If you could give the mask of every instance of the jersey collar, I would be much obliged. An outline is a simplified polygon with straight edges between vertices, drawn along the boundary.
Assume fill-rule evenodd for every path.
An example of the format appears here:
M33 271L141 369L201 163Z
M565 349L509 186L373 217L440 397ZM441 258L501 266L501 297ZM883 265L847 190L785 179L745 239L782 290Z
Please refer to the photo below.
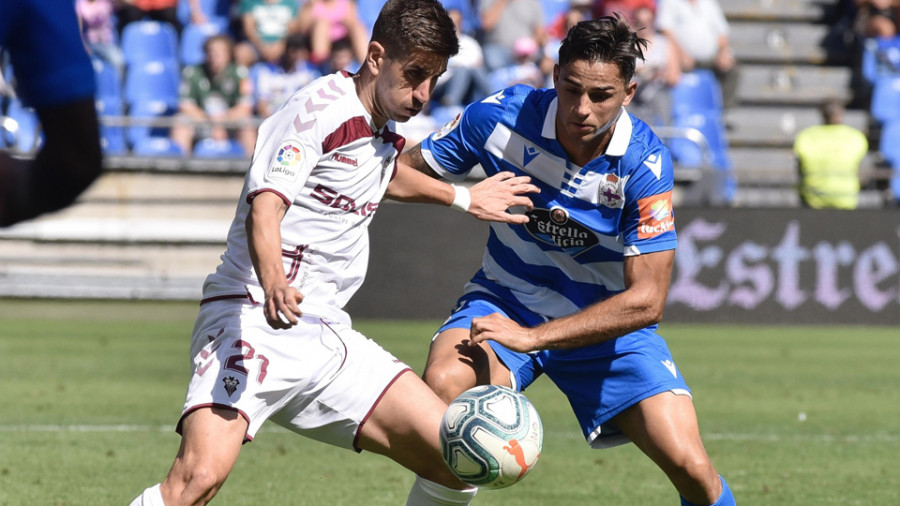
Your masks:
M633 130L633 125L629 114L622 107L616 122L614 131L606 150L605 155L619 157L624 155L630 143ZM545 117L542 129L542 137L549 139L557 139L556 130L556 118L558 106L558 98L554 98L549 105Z

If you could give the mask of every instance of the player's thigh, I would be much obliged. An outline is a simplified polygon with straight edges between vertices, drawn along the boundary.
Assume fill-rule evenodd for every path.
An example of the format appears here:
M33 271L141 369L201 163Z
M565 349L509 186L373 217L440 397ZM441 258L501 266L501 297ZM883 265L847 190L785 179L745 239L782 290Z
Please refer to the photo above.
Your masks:
M701 439L696 413L690 396L671 392L663 392L642 400L614 417L612 421L646 454L665 471L669 472L687 466L706 465L709 460Z
M424 382L413 373L409 372L400 376L383 395L360 430L358 445L360 449L384 455L416 473L430 480L450 486L457 482L443 462L441 455L439 436L440 423L447 406Z

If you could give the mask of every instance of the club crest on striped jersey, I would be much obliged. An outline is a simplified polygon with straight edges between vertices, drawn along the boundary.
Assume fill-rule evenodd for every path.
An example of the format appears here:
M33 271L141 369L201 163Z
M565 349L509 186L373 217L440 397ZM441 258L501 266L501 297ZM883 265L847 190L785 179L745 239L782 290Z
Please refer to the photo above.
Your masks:
M600 175L598 187L598 205L619 209L624 208L625 201L624 190L626 178L621 178L615 174L610 173Z
M526 213L530 220L525 226L530 235L539 241L562 249L574 257L598 244L599 240L595 233L582 224L571 218L567 210L559 206L555 206L550 209L536 208Z
M276 153L266 174L266 178L272 180L281 180L291 182L296 181L304 155L302 144L294 140L287 140L282 143Z

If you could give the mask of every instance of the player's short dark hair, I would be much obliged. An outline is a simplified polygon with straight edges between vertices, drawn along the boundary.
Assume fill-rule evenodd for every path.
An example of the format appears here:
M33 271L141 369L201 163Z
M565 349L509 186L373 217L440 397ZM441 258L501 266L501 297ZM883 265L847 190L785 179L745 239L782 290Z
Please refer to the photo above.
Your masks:
M442 4L437 0L388 0L382 8L372 30L372 40L384 46L388 57L401 58L417 53L425 52L448 58L458 53L459 47L455 26Z
M626 21L617 14L579 22L569 30L559 49L559 65L563 66L577 60L584 60L595 62L613 63L617 65L626 84L630 82L634 76L637 58L644 59L644 53L648 44L647 40L639 36Z

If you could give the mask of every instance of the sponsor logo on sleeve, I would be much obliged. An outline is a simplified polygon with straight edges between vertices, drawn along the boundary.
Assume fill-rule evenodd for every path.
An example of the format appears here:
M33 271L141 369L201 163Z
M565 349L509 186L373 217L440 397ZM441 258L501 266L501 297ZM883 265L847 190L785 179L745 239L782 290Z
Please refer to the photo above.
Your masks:
M459 123L462 113L458 113L455 117L444 125L432 135L432 140L438 140L443 137L447 135L455 129Z
M289 140L281 143L266 174L267 179L274 180L280 180L290 182L296 181L301 167L304 156L303 146L298 142L293 140Z
M672 206L672 191L645 198L638 201L640 215L638 227L638 239L647 239L656 237L668 231L674 230L674 218Z

